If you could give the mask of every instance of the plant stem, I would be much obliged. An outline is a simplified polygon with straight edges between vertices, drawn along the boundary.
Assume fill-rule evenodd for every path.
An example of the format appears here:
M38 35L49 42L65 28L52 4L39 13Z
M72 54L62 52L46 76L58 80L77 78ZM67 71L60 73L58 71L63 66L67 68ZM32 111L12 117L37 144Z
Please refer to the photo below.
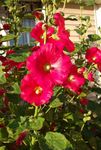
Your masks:
M37 117L38 113L38 106L35 106L34 118Z

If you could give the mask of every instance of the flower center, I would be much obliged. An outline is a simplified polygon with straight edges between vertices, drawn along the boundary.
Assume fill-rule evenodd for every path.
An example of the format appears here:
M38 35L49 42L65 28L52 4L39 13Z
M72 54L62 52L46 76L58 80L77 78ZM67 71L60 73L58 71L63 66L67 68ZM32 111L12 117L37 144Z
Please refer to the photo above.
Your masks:
M92 58L94 62L96 60L96 56Z
M40 94L42 93L43 89L39 86L37 86L34 90L35 94L39 95Z
M49 64L45 64L44 66L44 70L47 72L49 72L51 68L51 65Z
M75 79L74 76L75 75L70 75L68 79L69 81L73 81Z

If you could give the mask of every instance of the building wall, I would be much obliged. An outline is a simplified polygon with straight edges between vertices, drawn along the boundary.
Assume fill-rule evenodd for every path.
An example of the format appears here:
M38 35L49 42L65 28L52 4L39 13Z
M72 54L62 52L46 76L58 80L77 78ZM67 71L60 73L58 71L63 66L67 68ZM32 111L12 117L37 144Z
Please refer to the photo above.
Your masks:
M91 26L88 30L87 34L91 34L96 33L96 24L95 19L96 21L95 16L95 12L94 7L84 7L81 12L80 7L81 6L73 4L69 4L63 9L62 10L62 6L59 10L64 12L65 16L66 17L70 15L74 15L78 18L81 16L79 15L86 16L90 16L91 20ZM66 20L65 25L66 23L66 28L70 30L71 40L73 40L75 43L75 41L79 41L79 35L73 30L77 28L77 27L80 23L80 21L76 21Z

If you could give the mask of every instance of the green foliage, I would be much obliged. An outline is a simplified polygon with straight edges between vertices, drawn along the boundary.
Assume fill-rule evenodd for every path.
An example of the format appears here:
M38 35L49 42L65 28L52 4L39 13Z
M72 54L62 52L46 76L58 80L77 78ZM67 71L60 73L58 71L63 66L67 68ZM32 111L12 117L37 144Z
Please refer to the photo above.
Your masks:
M19 68L14 64L22 62L21 63L25 62L27 58L32 52L30 49L33 47L26 44L27 45L19 45L18 42L20 38L21 34L32 31L30 27L25 27L22 25L23 19L31 19L35 20L32 13L23 11L27 9L27 5L21 5L20 0L7 0L3 1L0 1L0 6L7 9L8 17L0 17L0 21L1 20L11 25L11 27L6 36L0 36L0 42L10 42L11 40L15 41L13 46L6 46L0 45L0 109L0 150L13 150L15 145L18 149L25 150L82 150L101 150L101 98L100 96L101 92L101 88L95 82L92 87L89 86L89 82L87 80L85 85L82 89L82 91L79 95L71 91L58 86L54 88L54 94L49 104L41 105L43 106L36 107L25 102L21 99L20 94L21 93L20 88L21 81L24 76L27 72L26 66ZM84 58L82 54L85 54L87 48L93 46L93 42L97 42L101 40L100 35L95 34L91 34L87 35L87 31L91 26L91 20L89 16L83 16L77 17L73 15L69 15L64 20L79 21L79 25L74 28L81 40L75 43L75 51L68 54L76 64L78 68L85 67L90 71L91 67ZM53 25L50 21L54 13L62 3L64 8L66 4L70 2L76 3L80 5L80 9L84 5L90 6L94 4L93 0L86 1L80 0L71 1L73 0L41 0L45 9L46 19L43 21L48 22L49 25ZM89 100L88 105L83 105L80 103L80 99L85 98L90 92L95 92L97 95L95 101ZM25 130L28 134L22 140L22 144L18 146L16 145L16 141L19 137ZM14 53L10 54L6 54L10 50L14 50ZM96 66L93 66L93 72L96 71ZM34 45L37 43L34 41L30 44ZM36 9L40 11L40 8ZM3 63L7 65L3 66ZM54 28L57 30L57 27Z
M72 150L72 146L69 141L65 138L65 136L59 133L55 132L56 133L52 132L47 132L46 137L45 135L46 142L52 150L70 150L71 149Z
M3 72L4 67L2 66L0 66L0 84L2 84L6 83L6 80L4 70Z

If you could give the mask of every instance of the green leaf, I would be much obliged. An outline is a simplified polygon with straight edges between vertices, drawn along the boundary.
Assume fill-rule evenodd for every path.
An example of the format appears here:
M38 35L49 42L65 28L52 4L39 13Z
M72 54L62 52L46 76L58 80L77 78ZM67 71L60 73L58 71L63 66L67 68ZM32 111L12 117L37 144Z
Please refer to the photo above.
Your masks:
M30 117L29 122L29 127L34 130L40 130L43 126L44 121L45 119L41 117L35 118L33 120L33 117Z
M17 82L15 82L12 87L13 89L12 93L19 94L20 94L20 88Z
M67 140L63 134L56 132L47 132L45 137L46 141L46 142L52 150L61 150L72 149L72 147L71 143Z
M40 136L39 135L38 140L39 146L41 150L51 150L49 147L46 143L46 141L44 137Z
M3 71L4 67L0 66L0 84L2 84L6 83L6 79L4 75L5 73Z
M0 141L6 140L7 139L8 135L6 128L0 128Z
M52 108L60 107L60 106L64 104L57 98L51 102L49 106Z
M31 54L29 52L25 53L23 52L20 54L16 53L18 54L13 54L9 56L10 59L16 62L22 62L26 60L26 58Z
M89 34L88 36L89 40L93 42L96 41L101 40L101 37L99 35L95 34Z
M16 38L16 36L12 34L7 34L9 35L3 36L0 40L0 42L3 42L11 40L15 38Z

